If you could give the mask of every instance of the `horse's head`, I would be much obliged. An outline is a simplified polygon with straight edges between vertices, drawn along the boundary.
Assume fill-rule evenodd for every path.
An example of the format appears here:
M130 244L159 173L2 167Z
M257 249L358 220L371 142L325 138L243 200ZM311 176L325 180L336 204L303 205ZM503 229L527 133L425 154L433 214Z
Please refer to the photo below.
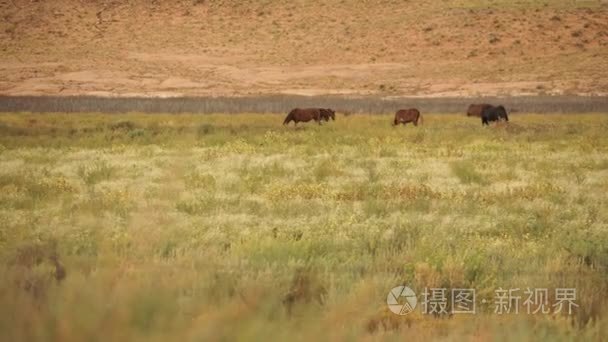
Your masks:
M507 112L504 106L501 105L497 107L498 113L498 117L504 119L505 121L509 121L508 118Z

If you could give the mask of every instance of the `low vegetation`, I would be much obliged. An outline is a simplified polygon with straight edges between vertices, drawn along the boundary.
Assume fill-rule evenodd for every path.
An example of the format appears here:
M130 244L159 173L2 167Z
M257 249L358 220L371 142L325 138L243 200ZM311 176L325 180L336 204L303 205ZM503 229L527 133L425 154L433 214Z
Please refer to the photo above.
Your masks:
M542 340L600 340L606 336L608 285L608 215L605 210L608 187L608 116L597 114L564 115L512 114L510 123L482 128L479 119L456 115L425 115L424 126L392 127L390 115L339 115L335 122L282 127L283 116L268 114L205 115L137 114L112 115L88 114L0 114L0 287L0 330L5 340L85 341L92 340L164 341L169 340L291 340L409 339ZM396 316L386 309L388 290L405 283L420 295L426 287L475 288L477 315L423 315L418 308L407 316ZM577 307L572 314L535 314L494 314L495 289L528 288L577 288Z
M379 114L394 112L395 108L418 108L423 113L463 113L471 103L502 103L510 112L557 113L608 113L608 96L528 96L506 97L479 97L475 98L457 97L423 98L403 97L385 98L378 95L350 97L326 95L319 96L273 95L272 96L228 97L183 97L167 98L74 96L54 97L19 96L0 96L0 112L71 113L93 112L108 113L142 112L147 113L203 113L207 114L220 113L241 113L245 112L286 114L286 108L327 107L333 108L346 116L353 113L368 114ZM114 129L132 128L128 123L116 122ZM200 133L205 134L212 130L212 126L200 125ZM4 126L0 126L1 133Z

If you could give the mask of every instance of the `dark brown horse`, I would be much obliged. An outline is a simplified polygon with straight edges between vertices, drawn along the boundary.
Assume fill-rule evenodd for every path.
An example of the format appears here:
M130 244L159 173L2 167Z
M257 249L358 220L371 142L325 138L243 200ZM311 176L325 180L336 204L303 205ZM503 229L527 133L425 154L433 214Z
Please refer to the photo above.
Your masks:
M499 121L503 120L507 122L509 121L507 113L505 108L501 105L497 106L498 107L491 106L484 109L481 115L482 125L489 125L489 122Z
M321 110L318 108L296 108L291 110L285 119L283 123L285 125L289 124L292 121L296 122L295 123L296 126L298 122L307 122L313 120L317 122L321 125L321 121L322 117Z
M411 121L416 127L418 125L418 121L423 122L422 117L418 109L414 108L404 109L399 110L395 113L394 124L395 126L401 124L405 125Z
M492 107L492 105L488 104L471 104L468 108L467 112L467 116L481 117L484 109Z

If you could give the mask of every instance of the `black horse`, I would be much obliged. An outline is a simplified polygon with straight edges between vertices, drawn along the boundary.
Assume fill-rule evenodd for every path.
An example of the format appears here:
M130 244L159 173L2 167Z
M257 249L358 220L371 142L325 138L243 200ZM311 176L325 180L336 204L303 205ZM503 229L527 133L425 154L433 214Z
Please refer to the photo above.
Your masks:
M493 106L487 107L482 110L481 117L482 125L489 125L489 122L504 120L508 122L508 116L505 108L501 105L495 107Z

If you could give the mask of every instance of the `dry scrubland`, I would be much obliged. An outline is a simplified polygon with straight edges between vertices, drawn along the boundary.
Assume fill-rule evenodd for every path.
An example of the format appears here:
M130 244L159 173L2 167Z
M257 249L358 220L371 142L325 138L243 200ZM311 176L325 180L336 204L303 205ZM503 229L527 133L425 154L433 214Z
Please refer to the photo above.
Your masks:
M320 1L298 0L220 0L161 1L57 0L50 1L0 0L0 95L182 95L305 94L342 94L467 96L608 93L608 4L602 0L458 0L448 1L340 0Z
M128 340L135 341L258 339L341 340L345 339L394 340L410 339L539 340L598 340L606 337L608 219L606 197L608 190L608 117L600 115L512 115L512 123L483 129L478 120L454 115L426 115L424 127L391 128L389 115L338 117L336 122L299 128L281 127L282 116L253 114L231 115L123 115L1 114L0 119L0 313L0 330L7 341L33 340L60 341ZM580 307L573 316L493 316L493 307L479 304L479 315L436 318L413 313L405 317L394 316L384 308L388 290L404 282L419 292L425 287L475 287L478 298L491 300L497 287L577 287Z

